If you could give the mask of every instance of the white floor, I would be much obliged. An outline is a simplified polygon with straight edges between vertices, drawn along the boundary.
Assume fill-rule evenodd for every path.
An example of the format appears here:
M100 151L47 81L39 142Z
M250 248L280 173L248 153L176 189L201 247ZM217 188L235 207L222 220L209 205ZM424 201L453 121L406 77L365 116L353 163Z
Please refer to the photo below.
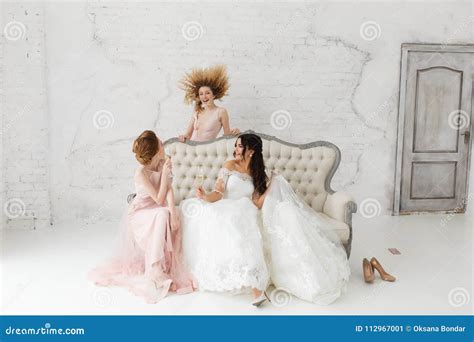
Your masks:
M251 307L249 297L244 295L234 296L198 292L186 295L172 295L157 304L146 304L143 300L120 288L97 288L85 278L87 271L106 256L117 227L112 223L82 226L77 224L65 225L41 231L2 231L1 272L2 299L1 314L22 315L99 314L140 314L144 315L181 314L293 315L388 315L397 314L410 315L427 314L472 315L473 277L472 241L473 218L466 215L454 215L447 220L447 215L425 215L394 217L382 216L368 219L357 215L354 219L354 239L350 261L352 274L347 293L333 304L326 307L314 305L292 297L287 305L278 306L268 303L262 310ZM378 276L374 284L367 284L362 280L362 258L376 256L388 272L398 277L395 283L383 282ZM401 250L401 255L392 255L388 250L389 246Z

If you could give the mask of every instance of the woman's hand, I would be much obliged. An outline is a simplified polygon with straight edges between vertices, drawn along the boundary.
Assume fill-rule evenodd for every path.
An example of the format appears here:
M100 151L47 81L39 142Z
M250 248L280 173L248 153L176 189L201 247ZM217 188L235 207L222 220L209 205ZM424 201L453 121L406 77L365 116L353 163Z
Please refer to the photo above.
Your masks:
M234 136L236 136L240 134L240 130L237 128L233 128L232 130L231 128L230 134Z
M196 194L197 198L202 199L204 200L206 195L206 193L202 186L201 186L196 189Z
M170 213L170 219L171 229L174 231L176 231L180 229L180 218L176 211L172 210Z
M163 166L162 172L163 174L163 176L166 180L172 173L172 163L170 158L167 158Z
M183 135L179 135L178 140L179 138L179 141L183 143L186 142L187 138L188 140L187 136Z

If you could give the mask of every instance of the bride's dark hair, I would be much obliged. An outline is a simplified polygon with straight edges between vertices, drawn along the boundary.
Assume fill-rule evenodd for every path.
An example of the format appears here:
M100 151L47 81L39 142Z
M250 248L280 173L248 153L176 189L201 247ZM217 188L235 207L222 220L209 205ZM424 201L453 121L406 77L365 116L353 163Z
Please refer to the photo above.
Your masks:
M243 152L243 158L245 158L245 152L249 149L254 151L253 155L251 158L249 165L255 191L258 195L262 195L267 189L268 176L265 171L265 166L263 158L262 149L262 141L260 137L254 134L249 133L245 134L242 134L237 138L236 143L240 137L241 143L244 147ZM235 158L235 151L234 156Z

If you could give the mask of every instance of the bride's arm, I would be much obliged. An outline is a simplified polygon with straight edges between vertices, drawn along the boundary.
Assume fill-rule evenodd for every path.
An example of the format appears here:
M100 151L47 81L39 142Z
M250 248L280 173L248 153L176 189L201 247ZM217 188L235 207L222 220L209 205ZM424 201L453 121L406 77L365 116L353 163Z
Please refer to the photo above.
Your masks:
M215 184L214 190L208 194L207 194L201 186L197 190L197 197L204 200L208 202L215 202L223 198L224 186L225 188L224 183L222 179L218 179Z
M263 206L266 195L268 191L268 187L266 191L264 194L263 194L259 196L255 194L253 195L253 199L252 199L254 204L259 208L257 209L261 209Z
M273 177L274 176L279 175L279 173L274 171L272 171L270 180L268 182L267 188L263 195L258 196L255 192L253 195L253 197L252 199L254 204L260 209L262 208L266 197L269 191Z
M227 179L231 170L233 169L234 161L230 160L225 162L222 168L220 169L217 180L215 184L214 189L211 193L207 194L202 187L198 188L196 192L197 197L204 200L208 202L215 202L223 198L224 193L226 185Z

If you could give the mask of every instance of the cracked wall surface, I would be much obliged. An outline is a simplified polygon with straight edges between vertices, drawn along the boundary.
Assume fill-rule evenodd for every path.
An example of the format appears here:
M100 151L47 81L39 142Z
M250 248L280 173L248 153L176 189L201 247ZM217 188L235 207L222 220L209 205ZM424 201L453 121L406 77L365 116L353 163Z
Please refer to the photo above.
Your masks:
M191 107L183 105L183 92L176 87L180 77L193 67L223 63L227 65L231 82L230 95L220 103L229 110L232 125L242 130L251 129L297 143L324 140L333 141L342 151L342 161L331 186L335 189L348 191L359 201L371 197L380 202L382 214L389 214L392 205L401 42L441 42L449 38L451 43L467 43L470 32L455 29L470 3L444 4L428 9L422 4L390 3L379 4L323 3L282 3L274 4L226 3L112 2L88 1L44 4L44 22L28 28L46 32L44 77L46 81L48 113L49 164L47 185L52 208L53 223L63 220L116 220L124 207L126 195L133 190L133 171L136 164L131 149L132 140L144 129L154 129L163 140L181 134L191 114ZM291 114L291 125L283 130L276 129L271 121L272 112L284 110ZM380 25L379 37L370 41L362 36L360 24L373 20ZM13 140L7 139L5 149L8 160ZM15 187L15 179L6 182L6 187ZM195 31L184 31L191 22ZM199 38L190 39L197 32ZM18 122L18 129L26 123Z

